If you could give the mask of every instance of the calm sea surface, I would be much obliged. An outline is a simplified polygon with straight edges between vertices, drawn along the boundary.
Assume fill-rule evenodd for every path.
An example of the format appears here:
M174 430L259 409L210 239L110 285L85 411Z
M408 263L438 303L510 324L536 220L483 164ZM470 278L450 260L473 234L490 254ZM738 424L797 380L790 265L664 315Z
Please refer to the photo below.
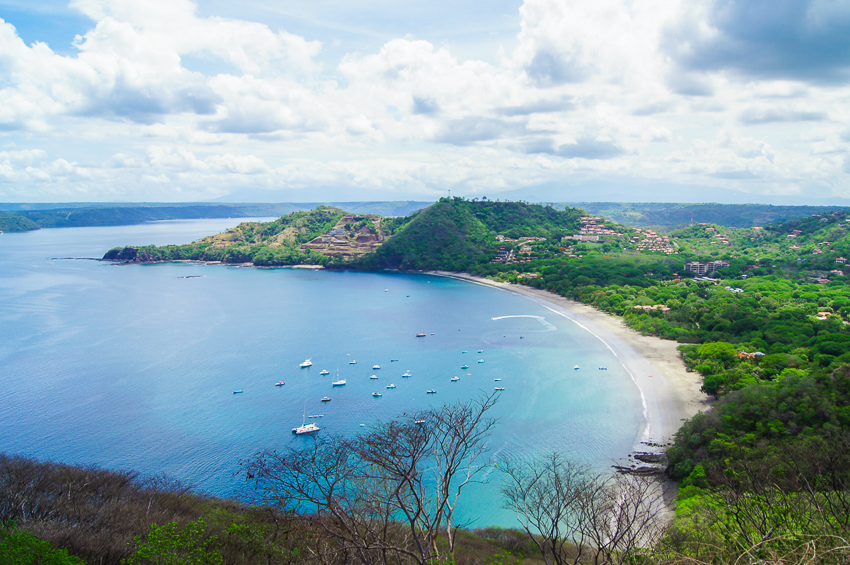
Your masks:
M606 346L577 326L524 297L486 287L433 276L331 272L296 269L263 269L191 264L115 265L89 260L118 245L184 243L238 224L238 219L158 222L139 226L57 229L0 236L0 451L66 462L166 474L195 484L199 490L227 497L239 493L238 462L265 448L284 448L311 440L291 434L305 414L325 431L351 434L376 421L505 388L491 414L499 419L488 456L524 457L556 449L602 469L629 453L644 427L638 390ZM464 491L459 513L474 525L513 525L513 516L500 508L498 471L487 471L489 482ZM348 380L345 387L330 386L338 378ZM307 357L314 363L309 369L298 368Z

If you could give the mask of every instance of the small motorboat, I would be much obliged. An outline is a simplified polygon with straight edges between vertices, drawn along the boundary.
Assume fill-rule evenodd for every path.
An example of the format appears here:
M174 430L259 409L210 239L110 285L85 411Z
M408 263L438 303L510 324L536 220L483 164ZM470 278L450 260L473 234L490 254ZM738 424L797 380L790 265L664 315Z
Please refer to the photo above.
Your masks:
M378 379L378 376L374 374L372 374L371 376L370 374L370 379L374 380Z
M331 400L330 397L326 397L328 396L321 398L321 402L329 402ZM315 416L310 416L313 417Z
M353 360L348 363L353 365L358 363L357 362L356 360L355 360Z
M280 381L276 383L275 382L275 386L279 386L278 387L285 385L285 383L284 381Z
M416 336L418 338L422 337L426 337L426 334L424 333L417 333Z
M387 389L395 389L396 387L396 385L392 384L386 386Z
M372 367L373 370L379 370L381 369L380 365L377 365L377 364Z
M332 382L332 386L336 387L338 386L342 386L346 385L346 381L347 380L344 379L340 380Z
M457 376L453 376L450 380L453 382L459 381L461 379Z
M426 391L426 394L436 394L436 390L430 389Z
M309 358L307 359L301 363L299 365L300 368L306 368L312 366L312 362Z
M483 349L479 349L478 352L479 353L483 353L484 351Z
M580 366L579 368L579 365L575 365L574 368L574 370L579 370Z
M401 375L403 379L404 378L408 378L412 376L412 374L408 371L407 371Z
M497 382L502 380L502 378L495 378L494 381L498 381Z
M380 393L376 392L372 392L372 396L375 397L380 397L383 395Z
M391 359L391 362L397 362L400 360L396 359Z
M605 366L601 366L600 365L599 370L607 370L607 367Z
M480 363L484 363L485 362L484 359L480 359L476 362Z
M469 369L469 366L468 365L464 365L460 368L463 370Z
M234 389L233 394L239 394L243 393L243 390L239 389L240 390L235 390Z
M506 389L503 387L495 387L495 391L503 391Z
M320 375L328 375L329 373L329 371L327 370L322 370L321 372L320 370Z

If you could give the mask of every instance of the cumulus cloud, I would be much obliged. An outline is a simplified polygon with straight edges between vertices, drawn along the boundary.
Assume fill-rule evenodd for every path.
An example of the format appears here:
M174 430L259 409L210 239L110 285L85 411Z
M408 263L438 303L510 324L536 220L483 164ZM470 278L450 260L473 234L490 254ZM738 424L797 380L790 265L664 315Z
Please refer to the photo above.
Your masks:
M729 70L753 78L784 78L823 84L844 82L850 75L850 4L828 0L713 0L703 4L687 4L678 21L667 29L665 35L665 50L684 70L705 71Z
M118 190L151 190L157 195L222 194L231 186L284 187L339 186L355 191L435 195L447 188L491 193L580 174L744 187L768 181L787 188L805 177L844 191L849 89L839 81L849 68L846 7L826 0L801 1L681 0L524 0L514 41L487 61L464 57L448 43L383 33L390 40L331 59L321 50L330 33L305 38L260 22L209 15L216 7L207 4L202 16L192 0L73 0L72 7L92 20L91 28L79 35L70 54L58 54L44 43L25 44L12 25L0 21L0 135L23 146L0 154L0 181L40 183L56 193L79 186L113 195Z

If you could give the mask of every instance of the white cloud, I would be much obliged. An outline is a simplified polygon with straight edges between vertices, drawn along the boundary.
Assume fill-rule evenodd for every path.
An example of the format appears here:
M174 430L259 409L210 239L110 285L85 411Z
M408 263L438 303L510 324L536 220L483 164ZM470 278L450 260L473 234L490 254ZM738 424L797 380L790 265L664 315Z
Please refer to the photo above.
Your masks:
M678 0L525 0L515 42L490 61L463 58L447 44L389 33L380 49L345 54L329 64L321 45L341 45L335 31L310 37L254 21L216 16L214 4L205 5L203 16L191 0L73 0L72 7L92 20L91 27L78 37L71 55L56 54L46 43L25 44L12 25L0 21L0 136L17 147L0 155L0 199L13 198L13 181L40 187L44 195L77 194L139 200L225 194L232 186L283 187L345 187L355 200L377 191L429 198L446 190L494 195L499 191L580 176L694 183L744 190L798 190L803 178L814 178L850 198L846 172L850 88L832 80L848 67L829 52L815 76L777 58L791 52L778 37L756 38L744 25L750 21L734 9L724 15L717 0L695 3ZM784 8L777 17L781 28L801 31L806 49L823 44L810 30L836 31L822 16L824 4L813 0L803 13L810 15L810 27L798 27ZM740 43L750 44L763 59L741 64L730 58ZM843 23L844 11L830 15ZM711 58L710 46L723 50Z

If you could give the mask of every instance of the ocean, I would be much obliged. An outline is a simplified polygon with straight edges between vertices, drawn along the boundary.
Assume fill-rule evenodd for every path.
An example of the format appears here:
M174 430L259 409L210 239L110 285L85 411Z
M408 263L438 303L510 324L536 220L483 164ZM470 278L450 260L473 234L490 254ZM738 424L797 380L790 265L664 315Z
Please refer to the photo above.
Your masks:
M490 439L486 463L502 458L524 458L557 450L601 470L624 458L640 440L645 425L639 391L609 349L586 331L524 296L449 278L417 274L340 272L293 268L267 269L185 263L118 265L94 260L114 246L188 242L238 224L238 219L157 222L136 226L54 229L0 235L0 450L62 462L167 475L192 484L197 490L221 496L238 496L245 487L238 464L260 451L300 445L311 438L290 433L306 419L322 427L321 433L353 434L377 422L442 404L468 400L505 388L490 415L499 420ZM501 508L499 471L490 465L480 476L485 482L469 486L462 495L458 515L467 525L515 526L515 516ZM346 379L345 387L330 386L337 379ZM308 358L313 366L298 367Z

